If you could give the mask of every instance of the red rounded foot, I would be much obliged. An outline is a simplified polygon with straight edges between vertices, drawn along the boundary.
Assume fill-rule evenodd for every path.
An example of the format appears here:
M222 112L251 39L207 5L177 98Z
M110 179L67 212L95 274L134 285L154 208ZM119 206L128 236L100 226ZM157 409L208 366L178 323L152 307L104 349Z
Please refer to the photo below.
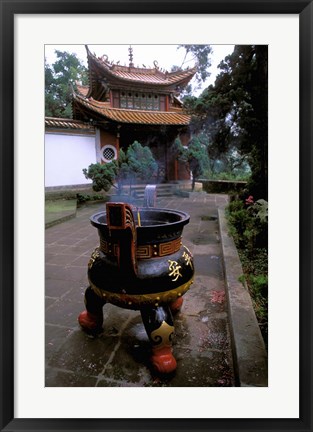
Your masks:
M176 360L173 355L170 347L163 347L165 348L155 349L151 358L152 364L155 370L159 373L170 373L176 370L177 366Z
M85 310L78 316L78 321L81 326L84 330L93 332L97 332L102 330L102 319L97 316L92 314L86 310Z
M170 304L170 306L171 312L175 314L176 313L177 313L181 310L183 302L183 298L181 297L180 297Z

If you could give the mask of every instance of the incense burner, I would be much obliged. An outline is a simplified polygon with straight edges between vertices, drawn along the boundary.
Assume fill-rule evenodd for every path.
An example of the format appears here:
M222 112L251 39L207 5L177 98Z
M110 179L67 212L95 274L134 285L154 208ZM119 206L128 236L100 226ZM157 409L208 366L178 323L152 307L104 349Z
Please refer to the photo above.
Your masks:
M174 331L173 313L179 310L182 304L182 298L193 282L194 269L192 253L182 244L182 236L183 228L189 221L189 215L185 212L168 209L143 207L137 208L125 203L107 203L105 212L97 213L91 217L91 223L98 231L100 242L92 254L88 264L88 274L89 286L85 293L85 300L86 310L79 315L79 323L86 330L94 332L101 331L103 323L103 307L107 302L123 308L139 310L152 347L152 365L158 372L167 373L176 370L176 361L172 352L172 339Z

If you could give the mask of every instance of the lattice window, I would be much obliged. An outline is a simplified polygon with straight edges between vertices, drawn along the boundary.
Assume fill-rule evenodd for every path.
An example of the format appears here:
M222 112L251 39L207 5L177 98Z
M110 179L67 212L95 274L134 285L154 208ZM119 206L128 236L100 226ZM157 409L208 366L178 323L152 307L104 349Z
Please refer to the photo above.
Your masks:
M120 91L120 103L119 107L122 108L144 110L150 110L157 111L161 109L165 110L164 94L160 96L157 94L147 93L143 93L127 91Z
M128 92L127 95L127 107L128 109L132 109L134 108L133 95L132 93Z
M109 145L107 145L103 148L102 153L103 159L105 162L109 162L116 158L116 150L113 146Z
M159 101L159 97L158 95L154 95L153 98L153 110L159 110L160 105Z
M153 98L151 94L148 94L147 97L146 108L149 110L153 110Z
M135 93L134 96L134 109L141 109L141 98L139 94L137 93Z
M126 108L127 106L127 97L125 92L121 92L120 97L120 108Z

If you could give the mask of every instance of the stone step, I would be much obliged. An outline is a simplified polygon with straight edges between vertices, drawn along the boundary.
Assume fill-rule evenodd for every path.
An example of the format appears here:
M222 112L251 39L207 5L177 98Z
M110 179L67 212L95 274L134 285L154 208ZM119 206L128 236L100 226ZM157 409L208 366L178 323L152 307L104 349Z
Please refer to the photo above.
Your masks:
M157 186L156 184L156 189L157 197L168 197L172 196L177 187L177 185L173 184L158 184ZM136 185L132 187L132 196L133 196L139 199L143 198L144 196L145 189L146 185Z

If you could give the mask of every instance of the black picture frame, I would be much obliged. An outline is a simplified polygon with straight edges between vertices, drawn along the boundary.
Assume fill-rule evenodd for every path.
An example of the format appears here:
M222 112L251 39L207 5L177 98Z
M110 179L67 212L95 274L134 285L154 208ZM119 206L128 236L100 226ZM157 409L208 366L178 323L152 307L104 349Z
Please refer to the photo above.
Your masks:
M193 0L151 0L145 1L95 0L78 2L74 0L59 1L25 0L0 0L1 38L1 97L1 143L0 150L1 172L0 193L1 201L0 224L1 229L0 248L1 301L0 324L0 365L1 369L0 420L1 431L156 431L192 431L197 430L224 431L312 431L312 281L312 174L313 160L312 156L313 116L312 108L313 92L313 1L303 0ZM219 418L205 419L156 418L142 419L23 419L14 417L14 201L14 29L14 14L58 14L108 14L113 13L136 14L218 14L299 14L300 24L300 194L300 362L300 419L223 419Z

